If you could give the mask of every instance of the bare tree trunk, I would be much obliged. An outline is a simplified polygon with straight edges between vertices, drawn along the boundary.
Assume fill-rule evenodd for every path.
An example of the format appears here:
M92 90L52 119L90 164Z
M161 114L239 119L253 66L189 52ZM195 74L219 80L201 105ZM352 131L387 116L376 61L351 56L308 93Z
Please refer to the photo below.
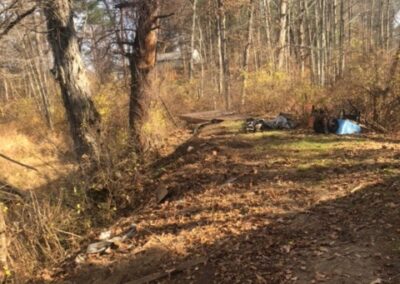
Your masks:
M218 77L218 93L220 98L224 96L224 72L223 68L224 62L223 53L224 55L223 49L222 36L221 17L219 13L217 16L217 34L218 54L218 64L219 68Z
M280 71L284 67L285 59L286 42L287 34L287 18L288 0L281 0L280 9L280 15L279 36L278 43L279 47L278 54L278 68Z
M300 20L299 35L299 49L300 65L301 75L303 79L305 72L305 67L306 51L305 53L306 43L305 41L306 35L305 36L306 30L306 20L307 22L305 10L304 1L300 1L299 5L301 14Z
M241 107L243 108L245 104L246 98L247 79L248 75L248 69L250 52L250 48L252 44L253 40L253 25L254 13L255 9L254 0L250 0L250 4L248 16L247 40L244 50L243 54L242 75L242 79L241 100Z
M370 0L372 1L371 6L371 8L369 12L369 21L368 25L369 33L368 37L370 38L368 40L369 44L369 51L371 52L374 48L374 29L375 21L374 12L376 4L375 0Z
M220 91L224 99L224 104L226 110L230 109L231 104L230 97L229 82L230 78L229 71L229 66L227 54L226 25L226 17L225 13L224 0L217 0L218 12L217 22L218 38L220 74Z
M149 73L154 68L156 61L156 56L158 36L158 30L160 5L159 0L150 0L139 4L137 26L135 39L133 45L133 52L129 57L131 80L130 107L129 108L129 124L131 144L135 153L140 156L143 154L147 146L146 138L143 132L143 127L148 115L148 105L149 97L147 93L149 82Z
M192 8L193 12L192 17L192 28L191 39L190 54L189 73L189 77L191 81L193 78L194 60L193 56L195 48L195 44L196 26L197 10L197 6L198 0L194 0L193 3Z
M200 87L200 97L203 97L204 93L204 87L205 73L204 62L208 60L206 60L207 53L206 55L206 50L204 47L205 43L204 42L203 29L202 29L200 21L198 21L199 37L200 47L201 63L200 61L201 66L201 70Z
M218 95L221 95L219 84L216 79L217 76L214 76L214 70L216 70L216 62L214 54L213 33L213 26L212 19L213 19L211 15L209 15L208 18L208 30L209 40L208 38L209 46L209 60L214 68L212 69L213 81L214 85L217 85L218 89ZM217 97L215 93L216 92L212 92L212 96L213 106L214 110L217 110ZM210 11L213 7L212 6L214 2L210 0L209 0L208 4Z
M91 91L90 86L80 54L73 18L73 0L55 0L47 2L43 5L48 31L48 40L53 51L54 65L53 73L60 86L62 97L68 120L76 154L79 160L84 156L88 156L90 160L98 162L100 158L99 135L100 137L100 117L91 98Z
M390 37L391 39L390 31L392 26L393 26L391 22L391 0L386 0L386 7L385 20L384 39L384 46L387 52L389 50L390 46Z
M30 72L31 77L32 81L31 83L33 92L38 94L40 99L38 103L38 108L44 118L49 129L53 130L53 123L50 110L50 106L48 93L46 84L47 80L45 78L41 69L44 54L41 53L39 46L40 42L38 38L38 33L35 33L35 38L29 38L29 35L22 36L20 33L18 33L22 43L25 56L27 62L26 64ZM35 46L32 44L35 43Z
M49 97L49 91L48 80L46 72L43 70L47 70L45 64L45 60L46 56L42 44L44 44L45 40L37 31L34 36L34 42L36 47L36 51L38 56L38 60L33 61L36 71L38 79L40 85L39 86L41 90L42 100L43 105L45 113L45 117L48 127L53 131L53 122L51 114L51 109ZM34 18L33 18L35 26L39 24L41 19L37 18L37 14L34 14ZM29 44L32 54L35 52L34 48L31 41Z
M274 67L275 69L275 60L274 51L272 47L271 26L271 19L270 4L270 0L261 0L262 9L264 13L264 25L266 37L267 49L268 59Z
M326 51L327 53L327 45L326 24L326 15L325 17L326 4L325 0L321 0L321 4L320 17L321 15L320 22L321 26L320 30L321 34L321 47L320 51L321 69L321 81L320 83L323 87L326 83L326 69L327 63L326 65L327 56Z
M317 69L316 60L315 43L314 45L315 40L313 36L313 30L310 17L309 5L307 0L302 0L304 9L304 15L306 26L308 45L310 49L309 55L310 63L310 76L311 82L315 83L317 81L316 79Z
M345 27L344 12L345 14L344 7L344 0L340 0L340 4L339 29L339 63L338 74L339 78L342 78L343 76L345 65L345 53L344 49L345 35Z

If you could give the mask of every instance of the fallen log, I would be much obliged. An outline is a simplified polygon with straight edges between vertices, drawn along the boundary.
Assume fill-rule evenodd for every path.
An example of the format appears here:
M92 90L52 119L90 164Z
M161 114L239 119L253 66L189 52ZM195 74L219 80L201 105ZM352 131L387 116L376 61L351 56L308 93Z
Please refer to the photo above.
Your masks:
M210 122L212 119L232 120L230 117L235 115L236 113L235 112L217 111L208 111L206 112L199 112L183 114L178 117L182 120L183 120L188 123L193 124L198 124Z

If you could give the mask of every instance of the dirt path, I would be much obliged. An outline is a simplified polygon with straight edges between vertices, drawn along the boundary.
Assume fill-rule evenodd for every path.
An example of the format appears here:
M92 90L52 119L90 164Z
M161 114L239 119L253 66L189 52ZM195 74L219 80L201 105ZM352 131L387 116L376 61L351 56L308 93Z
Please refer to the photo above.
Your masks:
M319 136L297 132L274 132L259 134L238 134L238 123L230 123L207 128L198 139L182 146L172 155L157 167L152 190L167 189L170 193L166 201L159 205L154 204L134 216L121 221L115 228L123 228L132 223L138 224L138 233L129 244L122 245L103 255L92 255L81 264L68 267L69 274L64 283L144 283L152 277L158 278L154 283L317 283L400 283L400 172L398 154L400 150L399 139L374 136L353 137ZM181 264L198 259L205 256L204 264L186 267Z

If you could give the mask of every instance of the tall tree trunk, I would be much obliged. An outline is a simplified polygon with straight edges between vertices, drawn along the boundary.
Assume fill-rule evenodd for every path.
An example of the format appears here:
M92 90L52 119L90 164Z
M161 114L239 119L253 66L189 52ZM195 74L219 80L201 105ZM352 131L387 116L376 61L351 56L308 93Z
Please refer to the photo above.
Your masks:
M338 74L339 78L342 78L343 76L345 65L345 52L344 48L345 38L345 27L344 12L345 14L344 5L344 0L340 0L340 4L339 29L339 63Z
M45 116L48 127L53 131L53 122L51 114L51 108L49 96L49 89L47 73L46 72L48 69L45 51L46 48L42 46L45 45L45 40L44 36L36 32L34 37L34 41L36 46L36 51L38 55L38 60L35 61L36 65L37 74L40 84L42 95L42 99L45 110ZM42 16L35 13L33 18L35 26L39 24L41 20ZM32 53L34 53L34 49L31 42L29 43Z
M266 37L267 49L268 59L273 67L275 68L275 60L274 51L272 47L272 42L271 33L272 35L271 28L271 19L270 4L270 0L261 0L262 9L264 13L264 25Z
M209 50L209 63L210 61L212 67L214 67L211 72L214 86L216 85L218 89L218 95L221 95L220 91L219 82L217 82L217 76L215 76L214 77L217 64L216 61L214 54L214 39L213 34L214 36L213 29L213 17L211 16L211 12L209 12L208 15L207 19L207 23ZM217 110L218 106L217 105L217 97L214 91L212 93L212 98L213 106L214 110ZM214 1L208 0L208 8L210 11L213 10L214 6Z
M284 67L285 59L286 42L287 34L287 18L288 0L281 0L280 9L280 18L279 33L278 46L279 44L278 55L278 68L280 71Z
M390 47L389 43L391 38L390 31L393 25L392 24L391 19L391 0L386 0L386 7L385 20L384 39L384 46L386 50L387 51L388 51Z
M220 77L220 93L222 94L224 101L224 105L226 110L230 109L231 103L229 85L230 76L229 73L229 66L227 52L226 26L226 16L225 11L224 0L217 0L218 14L217 20L218 40L219 57Z
M135 39L133 45L133 53L128 56L130 65L131 81L131 85L129 113L129 120L130 138L131 146L136 154L141 156L146 149L147 145L146 137L143 132L143 127L148 115L148 107L149 97L147 93L149 82L149 73L154 68L156 61L156 56L158 35L158 31L160 4L159 0L148 0L138 4L137 11L138 15L136 33Z
M18 33L22 43L23 49L27 63L26 63L31 75L32 81L32 91L37 93L39 95L40 101L38 104L38 108L45 120L49 129L53 130L53 123L51 115L49 98L47 89L46 82L47 81L43 75L42 68L41 68L44 55L40 50L41 47L39 46L40 42L37 37L38 37L38 33L35 33L35 38L30 38L28 34L24 36L20 33ZM35 46L32 46L34 42Z
M243 54L242 75L242 79L241 100L241 107L243 108L245 104L246 98L247 79L248 75L249 66L250 48L252 44L253 40L253 25L254 13L255 9L254 0L250 0L250 4L248 16L247 40L244 50Z
M302 78L304 78L305 71L305 67L306 51L305 52L306 44L306 40L305 42L306 36L306 20L307 22L305 10L304 1L300 1L299 5L301 14L300 20L299 35L299 49L300 65L300 69Z
M191 39L190 54L189 73L189 77L191 81L193 79L194 61L194 56L193 58L195 48L195 44L196 26L197 10L197 6L198 0L194 0L193 2L192 9L192 26Z
M302 0L302 2L304 9L304 20L306 24L307 40L308 45L310 49L309 53L310 65L310 81L314 83L316 83L317 69L316 60L315 41L313 35L313 28L310 16L309 4L307 0Z
M369 51L372 52L374 48L374 33L375 19L375 15L376 1L374 0L372 0L369 13L369 21L368 25L369 35L368 34Z
M84 156L88 156L93 161L99 162L100 156L100 148L99 144L100 128L100 117L91 98L91 91L85 68L80 55L73 17L73 0L52 0L45 3L43 7L48 29L48 40L52 49L54 61L54 69L52 70L59 84L68 120L76 154L79 160Z
M199 37L199 42L200 42L199 46L201 58L201 63L200 61L201 66L201 70L200 87L200 92L199 96L202 97L203 97L204 93L204 87L205 73L205 69L204 64L207 60L207 53L205 48L204 47L205 45L203 31L200 21L198 21Z

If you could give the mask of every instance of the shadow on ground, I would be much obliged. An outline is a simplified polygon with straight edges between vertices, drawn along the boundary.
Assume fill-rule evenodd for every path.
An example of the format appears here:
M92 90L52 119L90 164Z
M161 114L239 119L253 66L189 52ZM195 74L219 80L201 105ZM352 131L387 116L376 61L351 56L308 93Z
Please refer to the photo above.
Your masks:
M193 269L164 280L169 283L233 283L251 282L258 283L310 283L314 281L328 283L370 283L377 279L382 279L389 283L398 283L400 275L400 245L399 230L400 187L399 178L366 188L361 191L339 199L320 203L304 212L288 214L269 214L263 215L243 214L242 219L251 223L257 228L238 235L233 235L216 240L214 244L195 247L190 250L185 257L189 259L202 254L208 258L208 263L197 270ZM168 267L174 267L173 262L181 263L183 257L176 256L160 243L148 243L139 254L108 266L94 265L79 268L76 275L70 281L74 283L125 283ZM179 231L188 230L206 223L206 220L157 228L164 234L170 233L179 235ZM223 223L215 225L223 227Z

